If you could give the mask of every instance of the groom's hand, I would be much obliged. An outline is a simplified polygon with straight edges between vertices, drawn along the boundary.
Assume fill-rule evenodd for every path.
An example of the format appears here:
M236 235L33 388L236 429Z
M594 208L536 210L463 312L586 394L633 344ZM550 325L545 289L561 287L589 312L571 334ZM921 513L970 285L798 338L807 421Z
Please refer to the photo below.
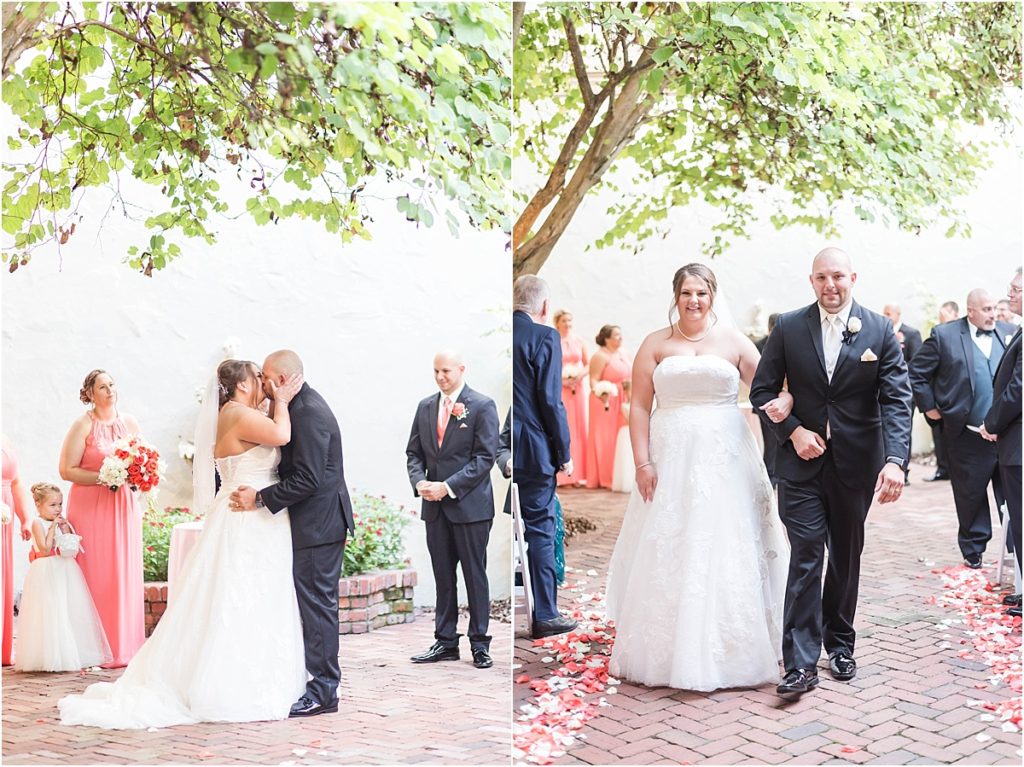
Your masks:
M878 500L882 505L899 499L905 483L905 476L902 468L891 462L887 462L879 473L874 490L878 495Z
M434 502L442 500L449 495L443 482L422 482L417 486L420 496L426 500Z
M812 460L823 455L826 449L826 443L817 433L809 430L802 426L798 426L790 436L790 438L799 457L806 461Z
M256 509L255 500L256 492L255 488L243 485L237 488L230 496L229 506L232 511L251 511Z

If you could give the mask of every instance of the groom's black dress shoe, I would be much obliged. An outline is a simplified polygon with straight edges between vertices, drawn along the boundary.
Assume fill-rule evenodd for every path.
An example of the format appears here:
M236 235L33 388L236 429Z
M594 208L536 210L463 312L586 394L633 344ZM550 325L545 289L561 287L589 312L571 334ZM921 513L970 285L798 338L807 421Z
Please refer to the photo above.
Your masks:
M491 657L486 649L472 649L473 661L473 665L477 668L484 669L489 668L494 664Z
M415 663L430 663L442 661L456 661L460 659L460 654L458 646L452 647L446 647L440 642L436 642L429 650L422 654L413 656L410 659Z
M1022 596L1019 592L1018 594L1008 594L1002 598L1002 604L1008 606L1021 606L1022 600Z
M856 662L851 654L844 652L838 652L830 657L829 662L829 668L834 679L841 681L847 681L853 678L856 674L857 667Z
M338 699L334 699L331 703L325 704L321 704L313 700L306 696L302 696L296 703L291 706L289 717L293 718L313 716L328 713L336 713L338 710Z
M815 669L797 669L787 673L777 688L778 695L786 700L798 700L801 695L819 685L819 678Z
M1011 607L1004 613L1007 615L1013 617L1022 617L1022 609L1020 604L1017 605Z
M560 614L557 618L549 621L544 621L540 620L534 621L532 629L532 637L536 639L566 633L574 629L578 626L578 622Z
M964 564L968 567L972 569L979 569L983 567L982 559L982 555L974 555L965 557Z

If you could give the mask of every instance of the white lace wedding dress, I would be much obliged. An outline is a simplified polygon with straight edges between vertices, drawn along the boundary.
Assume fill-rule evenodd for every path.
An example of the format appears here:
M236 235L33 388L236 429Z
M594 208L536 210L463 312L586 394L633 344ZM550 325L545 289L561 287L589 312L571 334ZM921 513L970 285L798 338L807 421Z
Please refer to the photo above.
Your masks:
M306 677L302 634L293 580L291 536L287 509L272 515L267 509L235 513L228 508L230 493L241 483L259 488L277 481L278 448L259 446L241 454L215 461L223 484L207 516L202 533L174 585L170 603L157 628L115 683L94 683L81 695L67 696L59 702L62 725L89 725L112 729L134 729L195 723L273 720L287 717L291 706L305 690Z
M659 476L654 497L646 504L634 488L611 560L607 597L608 611L617 626L610 667L612 675L648 685L701 691L775 683L780 679L781 631L789 548L761 455L737 403L739 372L730 362L714 355L666 357L653 372L656 401L650 424L650 456Z

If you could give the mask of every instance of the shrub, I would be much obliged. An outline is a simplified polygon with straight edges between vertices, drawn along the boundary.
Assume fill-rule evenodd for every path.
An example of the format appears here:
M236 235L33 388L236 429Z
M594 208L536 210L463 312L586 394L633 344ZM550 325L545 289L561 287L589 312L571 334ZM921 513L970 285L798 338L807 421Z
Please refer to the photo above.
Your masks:
M379 569L395 569L407 566L402 536L402 531L417 514L415 510L409 510L402 506L388 501L384 495L376 496L361 494L352 497L356 531L350 534L346 542L341 577L348 576Z
M192 513L188 507L166 507L160 510L151 502L143 515L143 561L145 581L167 581L169 550L173 527L179 523L196 521L202 517Z

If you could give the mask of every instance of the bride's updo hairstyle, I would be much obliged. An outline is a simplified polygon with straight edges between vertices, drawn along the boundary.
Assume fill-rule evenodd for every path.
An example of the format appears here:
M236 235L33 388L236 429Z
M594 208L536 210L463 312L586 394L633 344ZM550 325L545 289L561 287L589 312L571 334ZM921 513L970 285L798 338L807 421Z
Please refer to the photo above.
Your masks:
M239 383L252 379L254 375L253 369L256 364L250 361L229 359L219 365L217 370L219 397L219 407L225 404L235 395Z
M696 277L705 283L711 295L711 302L712 308L717 292L717 280L713 272L705 264L695 263L690 263L678 269L674 275L672 284L673 298L669 310L669 324L673 325L674 321L672 317L677 306L683 284L687 277Z

